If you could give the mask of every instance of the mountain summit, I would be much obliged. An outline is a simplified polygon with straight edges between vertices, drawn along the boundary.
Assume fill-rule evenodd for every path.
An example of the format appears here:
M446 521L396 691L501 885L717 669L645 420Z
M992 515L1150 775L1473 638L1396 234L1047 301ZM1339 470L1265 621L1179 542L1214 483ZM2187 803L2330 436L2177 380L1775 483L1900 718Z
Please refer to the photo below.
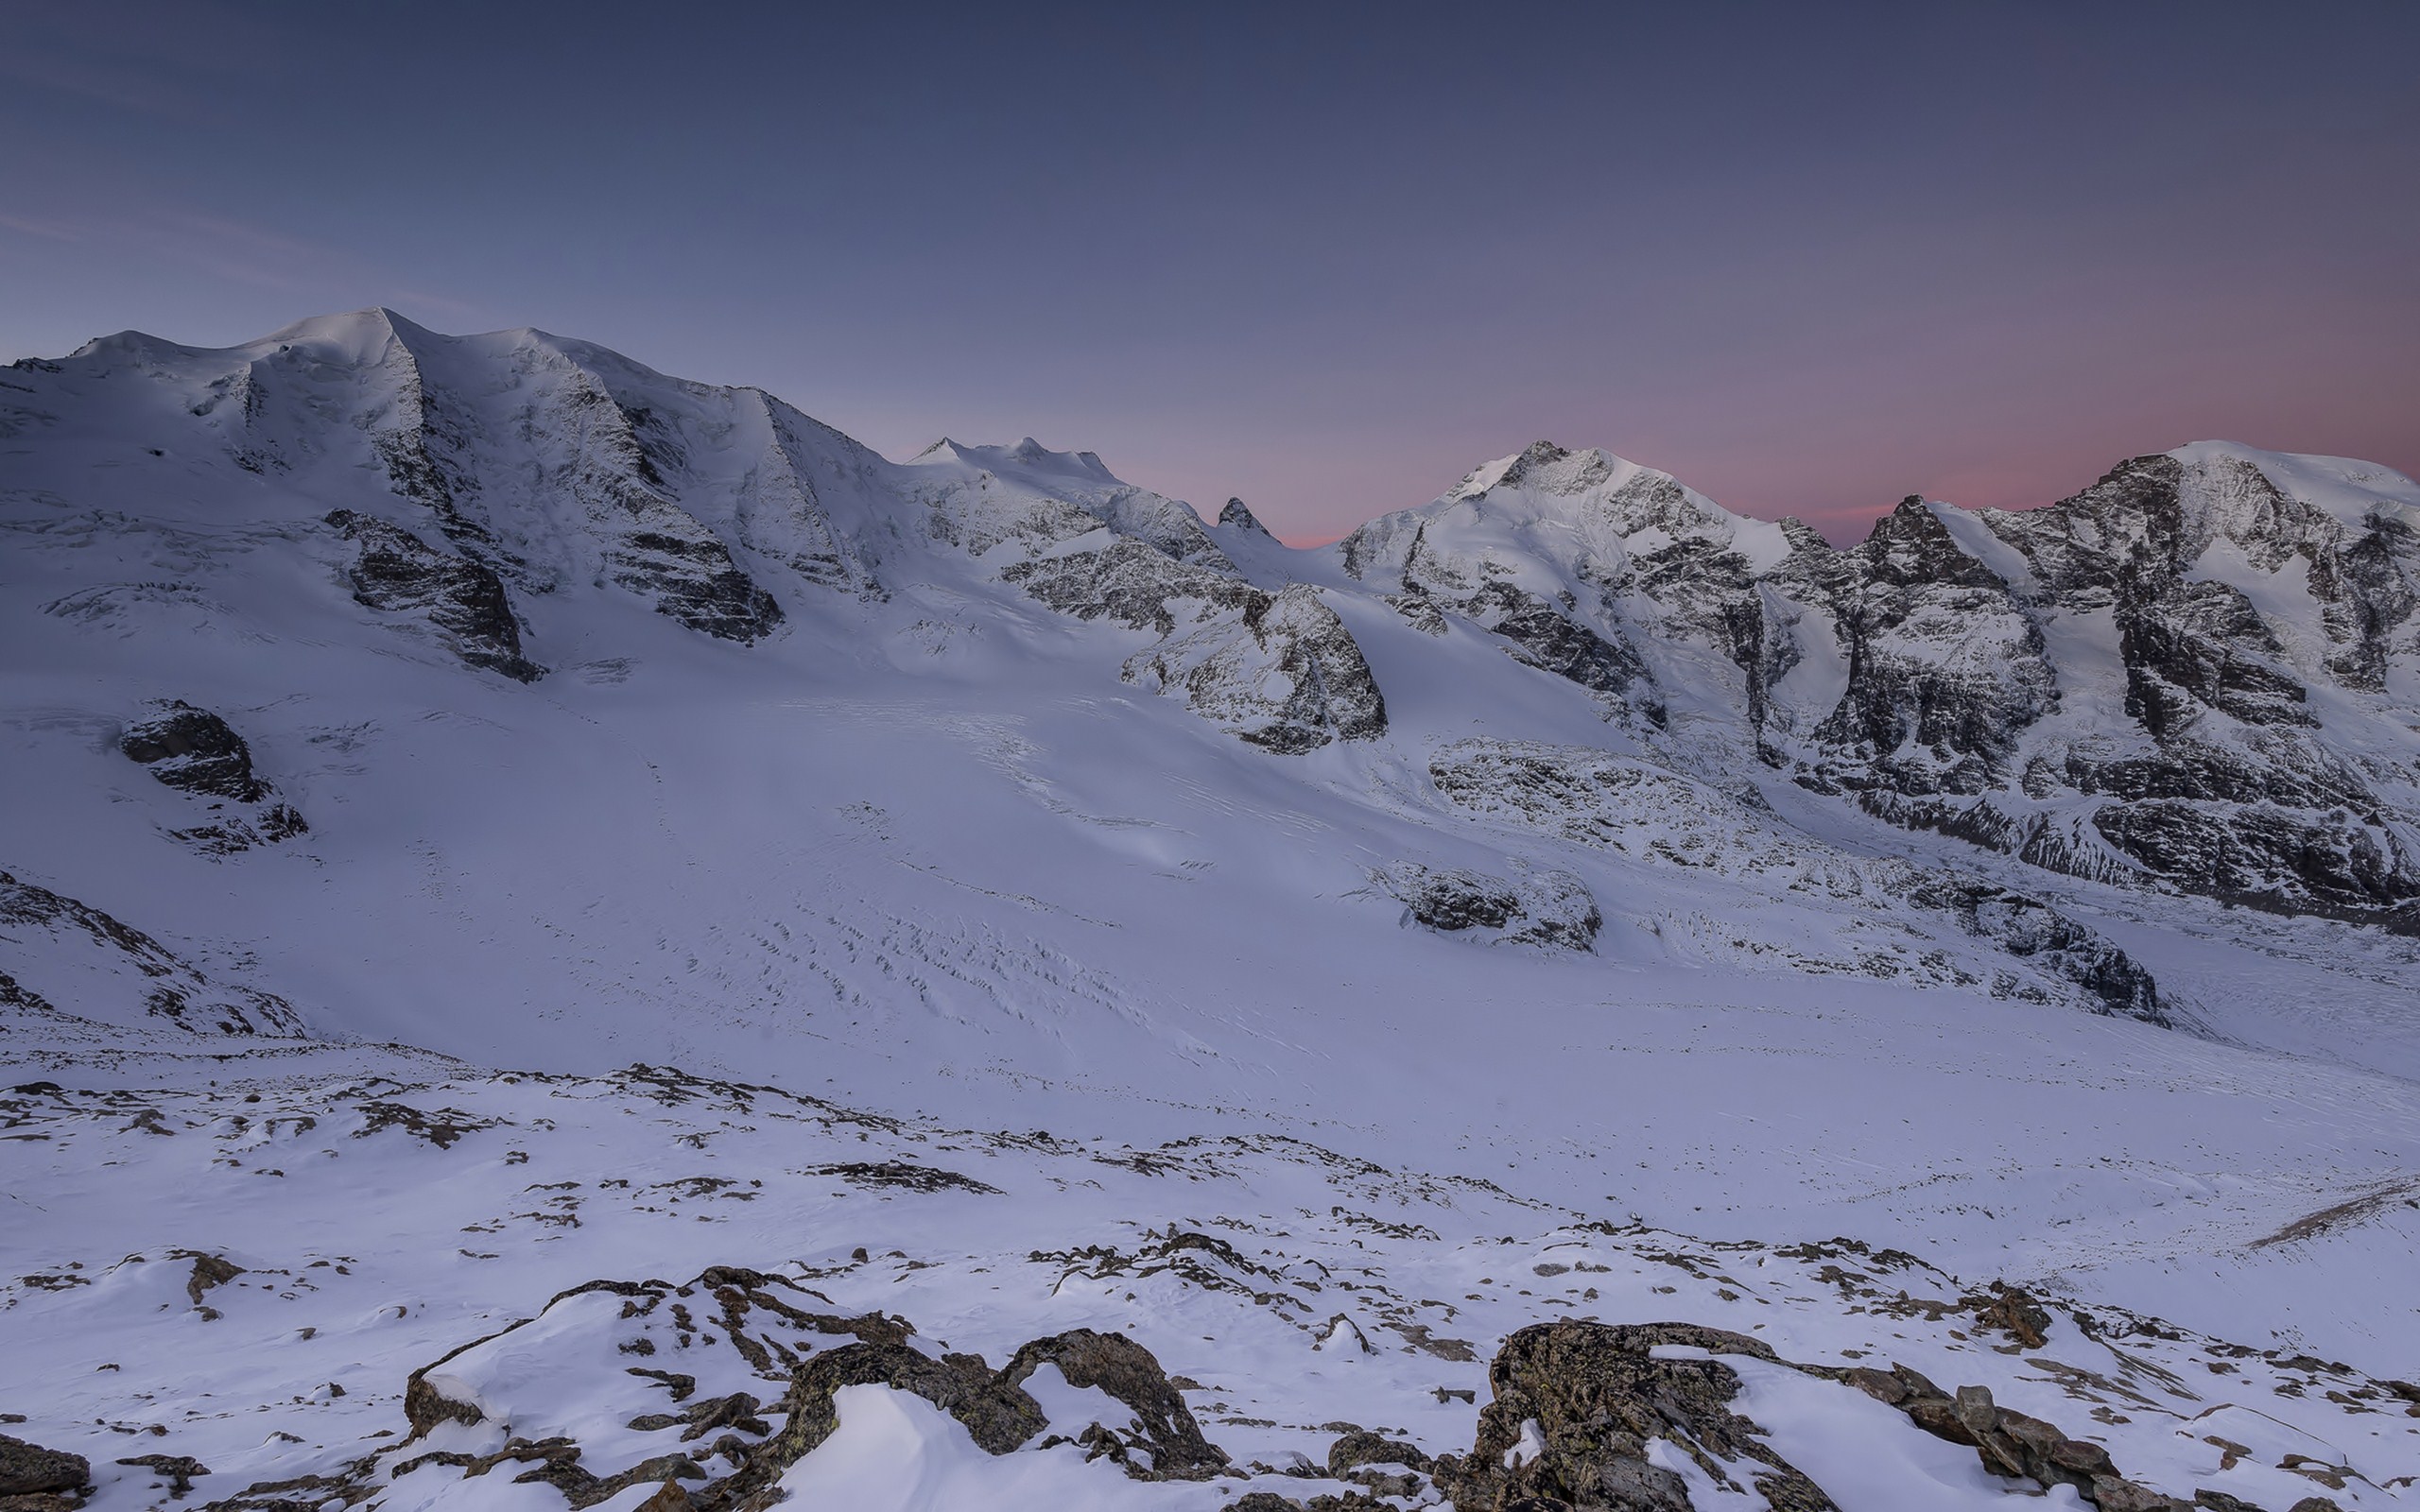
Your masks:
M126 333L0 378L0 1351L44 1385L0 1445L14 1512L138 1512L198 1487L228 1512L474 1505L719 1512L764 1507L1571 1505L1998 1506L2015 1494L2120 1508L2386 1506L2420 1471L2408 1270L2420 1134L2420 487L2382 467L2208 442L2124 460L2076 497L2014 513L1907 499L1846 550L1604 452L1537 442L1321 550L1288 549L1235 499L1209 520L1079 452L944 441L895 462L759 390L701 385L536 330L449 337L370 310L208 351Z

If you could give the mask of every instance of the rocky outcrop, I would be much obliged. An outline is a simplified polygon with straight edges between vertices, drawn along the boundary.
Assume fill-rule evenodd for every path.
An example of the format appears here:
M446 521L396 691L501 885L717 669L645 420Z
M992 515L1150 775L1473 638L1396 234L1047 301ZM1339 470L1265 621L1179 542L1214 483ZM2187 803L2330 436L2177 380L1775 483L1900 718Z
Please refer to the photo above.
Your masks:
M1039 557L1009 565L1000 576L1055 610L1084 620L1102 619L1167 636L1184 625L1227 611L1240 612L1268 596L1231 573L1178 559L1143 541L1119 537L1096 549Z
M170 830L171 834L204 854L226 855L306 833L309 826L296 810L279 799L272 786L254 773L250 747L221 716L178 699L155 701L148 715L126 728L118 741L120 752L145 766L164 784L207 800L213 817L198 826Z
M1611 639L1574 619L1547 600L1500 580L1485 583L1460 602L1460 610L1480 627L1505 639L1512 659L1616 700L1633 699L1652 723L1661 724L1666 714L1645 663L1626 641Z
M1517 877L1503 877L1458 868L1439 868L1414 862L1397 862L1372 874L1374 884L1404 905L1407 919L1430 930L1500 942L1584 951L1592 948L1604 916L1583 881L1572 873L1551 868L1524 868Z
M1020 1348L999 1375L1003 1383L1019 1385L1043 1365L1056 1366L1068 1383L1080 1389L1098 1388L1133 1413L1132 1426L1122 1433L1096 1422L1075 1439L1098 1456L1115 1458L1134 1479L1200 1481L1225 1469L1230 1456L1206 1439L1184 1400L1151 1352L1124 1334L1076 1329L1030 1342Z
M1127 662L1126 680L1183 696L1190 708L1252 744L1281 754L1300 754L1340 740L1374 739L1386 730L1385 700L1352 634L1311 587L1295 583L1273 594L1244 587L1239 613L1217 618L1183 636L1170 638Z
M154 938L96 908L0 872L0 944L6 947L5 970L0 970L0 1009L59 1027L97 1024L120 1028L172 1026L191 1033L289 1037L301 1034L301 1021L289 1004L270 994L216 982Z
M1830 1497L1766 1443L1761 1428L1729 1408L1741 1387L1734 1369L1712 1358L1657 1358L1651 1350L1666 1344L1773 1361L1772 1349L1745 1335L1687 1324L1612 1325L1559 1320L1527 1327L1508 1337L1489 1367L1492 1400L1481 1411L1473 1450L1458 1459L1438 1461L1436 1477L1459 1512L1559 1508L1571 1512L1695 1512L1683 1476L1651 1459L1648 1446L1661 1440L1687 1457L1718 1486L1734 1492L1753 1491L1778 1512L1835 1512Z
M51 1450L5 1435L0 1435L0 1498L69 1497L78 1495L91 1487L90 1461L80 1455Z
M1253 513L1239 498L1231 497L1221 508L1217 521L1219 525L1242 531L1259 537L1274 539Z
M1922 501L1910 498L1877 524L1869 540L1854 552L1855 587L1835 603L1847 659L1845 689L1831 714L1814 730L1810 743L1826 757L1825 773L1846 786L1883 785L1902 793L1977 793L2007 780L2026 729L2055 705L2057 682L2038 626L2014 602L2005 582L1960 548L1943 523Z
M2120 1475L2106 1448L2090 1440L2071 1438L2050 1423L1995 1404L1988 1387L1962 1386L1951 1396L1920 1373L1900 1365L1887 1370L1858 1368L1838 1372L1837 1377L1906 1414L1913 1424L1939 1438L1976 1450L1984 1469L2006 1479L2032 1481L2044 1490L2070 1486L2083 1502L2108 1512L2186 1512L2241 1503L2222 1493L2204 1492L2192 1501L2169 1497Z
M2174 1022L2151 973L2109 939L2036 899L1992 885L1942 872L1924 872L1910 868L1904 877L1904 896L1918 907L1946 913L1962 931L2048 974L2075 983L2103 1013L2169 1026Z
M1910 497L1856 546L1837 551L1801 524L1742 521L1652 469L1541 443L1478 470L1433 504L1368 523L1340 545L1340 566L1425 629L1455 614L1505 640L1507 651L1656 721L1683 688L1700 713L1726 703L1742 734L1737 750L1892 824L1936 831L2089 880L2179 889L2257 907L2410 929L2420 917L2420 784L2410 677L2420 676L2420 508L2400 478L2329 459L2285 457L2211 442L2126 462L2076 497L2032 511L1967 511Z
M1386 730L1385 702L1357 642L1313 587L1294 583L1273 593L1255 588L1226 569L1179 559L1139 539L1120 538L1096 549L1032 558L1007 567L1001 576L1056 610L1082 619L1102 619L1159 634L1161 641L1126 661L1124 679L1184 699L1194 711L1251 743L1280 753L1297 754L1340 740L1373 739Z
M1076 1329L1028 1342L997 1371L979 1355L920 1349L907 1320L884 1314L840 1315L814 1310L821 1296L786 1278L735 1266L712 1266L689 1282L596 1280L557 1295L537 1316L470 1343L409 1375L403 1399L409 1436L331 1477L312 1477L315 1503L335 1495L349 1505L385 1478L439 1464L475 1477L509 1463L529 1467L514 1478L553 1484L574 1508L588 1507L636 1486L667 1482L691 1512L761 1512L782 1501L782 1476L839 1429L838 1392L850 1386L879 1386L922 1398L961 1423L976 1445L994 1456L1071 1443L1140 1481L1203 1481L1226 1471L1229 1457L1207 1438L1153 1354L1122 1333ZM611 1358L628 1358L616 1414L654 1450L597 1465L577 1438L508 1436L502 1447L481 1455L427 1447L447 1424L504 1426L545 1409L529 1396L548 1384L528 1370L527 1338L560 1350L568 1337ZM1053 1420L1025 1384L1047 1366L1079 1391L1098 1390L1125 1410L1120 1422ZM769 1400L749 1391L700 1396L701 1372L727 1379L736 1371L779 1388ZM219 1506L268 1512L299 1483L276 1483L232 1495ZM651 1362L669 1357L687 1368L667 1370Z
M471 558L437 551L406 530L349 509L330 512L325 522L359 549L345 576L356 603L385 612L412 615L430 625L464 663L525 682L536 680L544 671L524 657L520 630L505 584L495 571Z
M155 780L182 791L250 803L260 801L270 794L270 787L254 775L249 747L220 716L173 698L155 703L152 714L128 727L119 738L119 749L130 759L147 766Z
M2039 899L1948 870L1867 857L1830 847L1773 816L1752 789L1729 794L1667 767L1582 747L1477 740L1443 746L1430 759L1428 774L1439 795L1458 808L1491 821L1615 851L1652 865L1718 873L1736 883L1769 885L1789 898L1829 897L1865 919L1891 914L1912 931L1972 939L2023 974L1996 968L1987 974L1953 968L1945 979L1970 987L1980 977L1995 996L2075 1003L2093 1011L2171 1025L2178 1018L2149 971L2108 938ZM1869 955L1857 968L1917 979L1939 967L1927 954L1883 962ZM1511 889L1481 878L1456 889L1480 902Z

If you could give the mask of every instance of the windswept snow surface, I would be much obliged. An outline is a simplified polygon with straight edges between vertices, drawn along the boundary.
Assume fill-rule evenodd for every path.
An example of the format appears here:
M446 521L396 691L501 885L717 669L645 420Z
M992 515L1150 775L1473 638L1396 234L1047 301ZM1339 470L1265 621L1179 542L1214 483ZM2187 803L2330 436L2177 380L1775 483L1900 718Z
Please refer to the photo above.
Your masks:
M636 1368L695 1375L700 1400L751 1392L778 1434L784 1383L711 1326L666 1332L641 1356L615 1311L548 1299L589 1280L686 1282L721 1264L792 1280L820 1314L904 1317L920 1351L1010 1356L1066 1329L1119 1330L1152 1351L1242 1479L1144 1481L1077 1438L1123 1410L1047 1366L1029 1389L1054 1426L1006 1455L911 1391L843 1385L834 1432L779 1480L804 1507L1216 1507L1250 1490L1341 1495L1325 1454L1344 1423L1461 1453L1501 1339L1541 1318L1685 1319L1752 1334L1800 1364L1908 1366L2104 1442L2126 1474L2173 1495L2397 1505L2420 1466L2420 1404L2377 1383L2420 1375L2420 950L2390 928L2031 865L1844 799L1808 734L1850 696L1842 632L1790 571L1813 547L1618 458L1534 448L1324 552L1298 552L1116 479L1094 454L942 443L895 464L763 394L686 383L542 332L452 338L369 311L207 352L127 334L0 380L0 1430L92 1460L98 1512L155 1505L170 1493L138 1454L196 1457L198 1500L312 1474L389 1507L563 1508L562 1486L464 1469L518 1439L573 1438L597 1478L693 1443L633 1419L683 1410ZM2200 564L2267 615L2336 762L2381 797L2376 833L2411 834L2414 660L2388 626L2375 686L2325 680L2348 633L2240 518L2213 515ZM2025 1491L1851 1387L1746 1361L1741 1410L1844 1506L1976 1505ZM164 783L119 738L166 699L215 713L305 831L226 849L232 799ZM2338 531L2410 529L2420 489L2376 467L2201 444L2185 467L2253 466ZM2129 717L2113 642L2071 601L2029 612L2062 699L2022 740L2098 741ZM1712 632L1705 563L1796 638L1756 683ZM1930 506L1945 536L2018 596L2046 593L2003 523ZM527 1317L439 1384L479 1419L406 1435L406 1377ZM1996 1279L2054 1300L2048 1347L2020 1349L1973 1318ZM420 542L375 558L334 512L382 522ZM1352 664L1384 696L1379 730L1337 671ZM1683 1453L1702 1507L1746 1504ZM1182 687L1136 672L1150 660L1211 669ZM661 1475L594 1503L630 1512ZM505 636L535 679L497 672ZM241 1268L204 1288L197 1256Z

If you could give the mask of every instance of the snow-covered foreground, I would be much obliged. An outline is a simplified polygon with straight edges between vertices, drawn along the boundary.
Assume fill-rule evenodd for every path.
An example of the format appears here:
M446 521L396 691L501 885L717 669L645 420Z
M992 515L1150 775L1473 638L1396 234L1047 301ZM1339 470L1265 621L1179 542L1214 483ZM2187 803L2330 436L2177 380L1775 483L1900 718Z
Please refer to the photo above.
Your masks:
M2401 1397L2326 1351L2258 1350L2093 1302L2052 1301L2033 1348L1975 1316L1997 1300L1984 1282L1861 1241L1708 1241L1627 1221L1605 1205L1379 1165L1280 1133L1242 1133L1140 1146L1046 1130L966 1131L644 1067L600 1078L480 1074L391 1052L271 1050L182 1062L113 1064L141 1092L22 1089L8 1097L11 1377L39 1389L24 1435L93 1459L104 1509L155 1501L154 1471L112 1461L160 1452L201 1460L212 1497L311 1474L400 1505L560 1503L561 1491L428 1458L569 1436L598 1481L668 1452L707 1459L731 1421L691 1435L682 1403L781 1397L795 1361L849 1342L834 1319L904 1319L909 1349L1004 1364L1028 1342L1085 1327L1132 1338L1176 1381L1202 1433L1250 1479L1143 1484L1077 1444L989 1455L925 1398L871 1384L841 1389L838 1430L782 1477L813 1506L1213 1506L1252 1488L1340 1495L1323 1471L1338 1435L1365 1428L1433 1454L1468 1451L1495 1343L1538 1319L1688 1320L1745 1334L1799 1365L1910 1368L2102 1443L2127 1475L2188 1495L2203 1486L2278 1507L2325 1487L2344 1505L2390 1504L2420 1467L2420 1432ZM1845 1507L1996 1504L2015 1489L1850 1385L1755 1365L1740 1410ZM1135 1417L1106 1394L1046 1376L1034 1398L1066 1438ZM406 1378L426 1366L440 1395L475 1409L406 1443ZM735 1288L785 1297L796 1314L728 1310ZM658 1283L635 1316L632 1287L560 1295L595 1280ZM632 1504L656 1487L662 1469L613 1500ZM532 1314L538 1321L446 1357Z
M894 465L757 393L688 385L539 333L441 338L368 313L212 353L130 335L6 374L0 412L0 1431L88 1461L95 1512L204 1500L255 1512L474 1505L698 1508L1321 1504L1948 1507L2000 1503L2394 1506L2420 1473L2420 1047L2411 532L2420 490L2359 464L2204 447L2135 462L2055 520L1906 507L1862 557L1735 516L1630 463L1537 447L1320 554L1119 483L1090 455L946 444Z

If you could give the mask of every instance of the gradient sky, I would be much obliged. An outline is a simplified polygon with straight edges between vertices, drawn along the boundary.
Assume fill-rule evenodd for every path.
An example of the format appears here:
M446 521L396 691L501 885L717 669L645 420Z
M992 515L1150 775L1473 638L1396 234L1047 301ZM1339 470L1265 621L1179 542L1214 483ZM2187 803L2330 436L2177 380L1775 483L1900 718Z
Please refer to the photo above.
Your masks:
M0 7L0 357L59 353L127 326L199 345L233 344L306 315L382 303L445 332L532 325L597 341L682 377L759 385L894 456L941 436L1098 450L1121 476L1210 507L1238 492L1288 539L1310 542L1442 492L1472 466L1542 437L1660 466L1744 513L1804 516L1843 540L1902 494L2018 507L2073 492L2120 457L2211 437L2420 467L2420 4L2221 4L1072 7L1017 17L1008 6L78 3Z

